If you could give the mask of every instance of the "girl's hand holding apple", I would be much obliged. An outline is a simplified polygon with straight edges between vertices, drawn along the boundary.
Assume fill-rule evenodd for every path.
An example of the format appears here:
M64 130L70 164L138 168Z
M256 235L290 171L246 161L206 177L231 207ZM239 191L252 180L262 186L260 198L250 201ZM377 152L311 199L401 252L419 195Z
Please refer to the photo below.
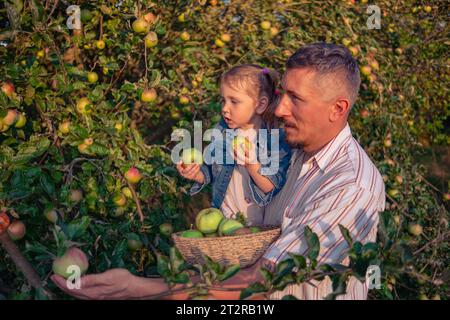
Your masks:
M204 181L204 176L200 169L200 164L195 163L189 164L184 164L183 162L179 162L176 167L180 175L186 179L195 181L199 183L203 183Z

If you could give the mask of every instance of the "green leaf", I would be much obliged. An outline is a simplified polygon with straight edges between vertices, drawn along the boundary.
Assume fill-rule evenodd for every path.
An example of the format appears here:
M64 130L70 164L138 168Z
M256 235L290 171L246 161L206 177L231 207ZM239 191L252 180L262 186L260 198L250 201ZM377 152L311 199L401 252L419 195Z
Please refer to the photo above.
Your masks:
M367 259L371 259L375 257L377 255L378 251L378 244L374 243L366 243L362 248L363 257Z
M293 295L286 295L284 296L283 296L281 300L299 300Z
M182 271L185 264L185 262L181 254L176 247L171 247L169 251L171 268L172 268L172 272L176 274L181 272Z
M248 287L241 291L240 297L241 301L243 299L245 299L256 293L260 293L268 291L264 285L260 283L253 283Z
M81 237L85 232L89 226L90 222L90 218L86 216L85 216L80 219L75 220L68 224L67 227L67 236L69 240L72 240Z
M46 173L42 173L40 177L40 183L45 192L50 196L55 196L55 186L51 179L50 178Z
M350 248L353 244L353 240L350 233L348 229L347 229L343 226L340 224L339 223L339 228L342 235Z
M273 276L269 269L263 267L263 268L260 269L260 273L261 273L264 279L266 284L271 283L273 278Z
M308 247L308 256L311 261L316 260L319 254L320 250L320 244L319 239L316 233L312 232L312 231L307 225L304 232Z
M306 268L307 262L306 264L306 259L304 256L291 253L292 252L288 252L289 255L292 259L293 260L295 265L298 269L302 269Z
M169 258L166 256L159 254L157 254L157 271L162 277L166 278L170 276L171 275Z
M186 272L185 272L177 274L174 278L174 282L177 283L185 284L189 282L190 280L189 274Z
M238 265L233 265L226 268L224 272L220 275L218 276L218 280L220 281L224 281L230 278L236 274L240 269L240 265L236 264Z
M329 294L324 298L327 300L335 300L337 296L341 295L346 293L347 283L346 283L348 279L349 275L348 273L344 273L344 274L337 275L329 277L332 279L332 286L333 292Z
M12 160L14 164L24 164L39 156L43 155L50 145L50 141L44 137L38 137L32 136L28 142L21 144L17 153Z

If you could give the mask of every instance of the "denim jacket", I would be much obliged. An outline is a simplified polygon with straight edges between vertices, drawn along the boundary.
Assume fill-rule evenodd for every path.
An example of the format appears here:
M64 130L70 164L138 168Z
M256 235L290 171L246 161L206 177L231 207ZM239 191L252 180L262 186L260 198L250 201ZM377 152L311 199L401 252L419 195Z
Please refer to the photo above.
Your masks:
M279 135L276 135L274 129L267 134L267 142L261 141L258 134L257 153L257 158L261 166L259 173L267 178L273 183L274 187L270 192L264 193L253 181L250 176L249 183L254 202L260 206L266 206L272 199L282 188L286 181L286 173L290 163L291 154L291 150L285 141L285 132L281 127L278 131ZM209 164L202 164L201 171L204 176L204 183L202 184L195 182L190 191L191 196L198 193L208 184L212 182L212 206L216 208L220 208L224 199L235 165L235 161L225 162L226 154L226 150L230 151L232 148L226 149L226 145L230 146L235 135L226 134L225 129L231 130L223 119L216 127L221 133L221 137L212 140L211 144L205 149L205 155L209 151L210 157L205 156L205 163L209 159ZM218 156L224 160L219 164L211 161L212 157L216 156L215 150L221 150L222 154ZM279 137L278 150L271 150L272 144L272 139ZM263 124L261 129L267 129L266 124ZM278 163L274 163L277 159L277 154L279 159ZM231 154L227 155L233 159ZM273 170L273 167L279 166Z

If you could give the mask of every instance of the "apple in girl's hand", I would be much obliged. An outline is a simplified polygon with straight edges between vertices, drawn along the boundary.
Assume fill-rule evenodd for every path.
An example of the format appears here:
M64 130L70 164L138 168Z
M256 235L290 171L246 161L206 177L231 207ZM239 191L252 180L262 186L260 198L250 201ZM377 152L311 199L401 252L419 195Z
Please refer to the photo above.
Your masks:
M235 151L239 150L238 148L247 152L247 153L249 152L251 148L251 143L250 141L247 137L237 136L233 138L233 148Z
M70 247L72 248L68 249L64 255L55 259L52 268L54 273L59 275L66 279L70 277L74 273L72 269L71 271L68 267L75 266L79 267L80 273L83 274L86 272L89 266L89 263L87 258L83 251L75 247Z
M182 161L183 165L190 164L202 164L203 162L203 158L202 153L198 150L194 148L190 148L190 149L183 150L182 157Z

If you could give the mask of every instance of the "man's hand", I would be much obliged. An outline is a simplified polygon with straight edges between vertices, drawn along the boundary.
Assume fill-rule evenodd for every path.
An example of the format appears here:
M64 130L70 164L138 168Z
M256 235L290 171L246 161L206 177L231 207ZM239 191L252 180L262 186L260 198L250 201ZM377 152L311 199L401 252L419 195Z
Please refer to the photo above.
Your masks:
M176 167L181 176L182 176L186 179L195 181L201 184L202 183L204 182L204 176L200 169L200 164L184 164L182 162L178 163Z
M127 269L112 269L100 274L85 275L81 279L81 289L71 289L67 288L66 281L65 279L57 275L53 275L51 278L54 283L62 290L68 294L79 299L90 299L94 300L111 299L132 299L137 298L137 292L133 292L135 281L137 277L133 276Z

